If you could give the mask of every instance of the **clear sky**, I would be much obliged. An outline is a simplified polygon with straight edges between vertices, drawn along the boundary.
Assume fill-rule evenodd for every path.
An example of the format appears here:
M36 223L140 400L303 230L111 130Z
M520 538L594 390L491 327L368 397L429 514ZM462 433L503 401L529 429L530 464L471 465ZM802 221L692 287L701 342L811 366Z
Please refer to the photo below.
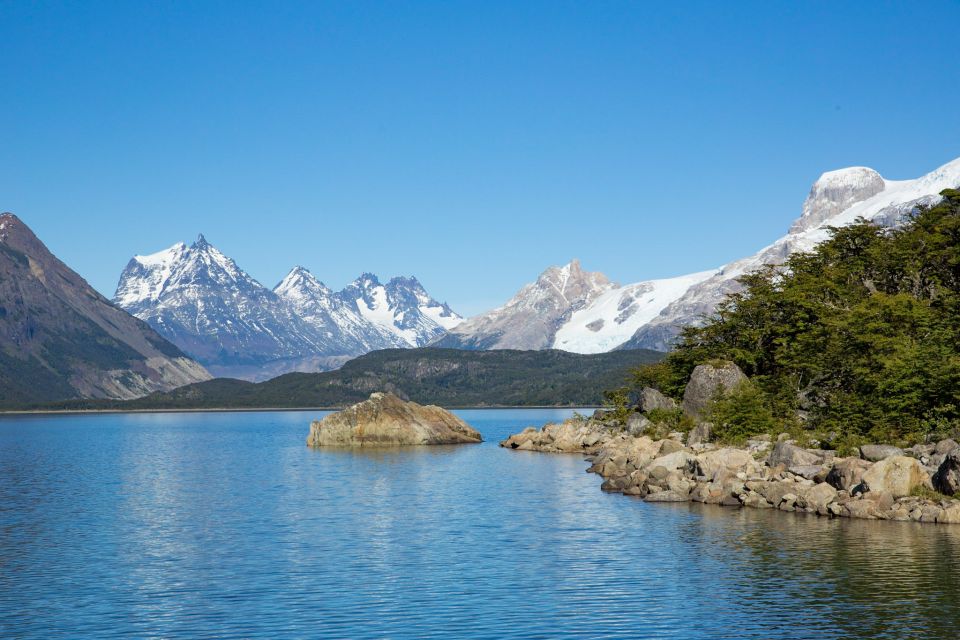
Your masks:
M109 297L128 258L204 234L252 275L271 288L291 266L302 263L333 288L341 287L360 273L417 275L433 295L469 315L501 303L545 268L575 258L623 283L702 270L754 252L786 231L814 179L823 171L850 165L869 165L891 179L916 177L960 155L960 62L955 33L960 17L958 2L490 2L157 2L0 2L0 209L17 213L53 251Z

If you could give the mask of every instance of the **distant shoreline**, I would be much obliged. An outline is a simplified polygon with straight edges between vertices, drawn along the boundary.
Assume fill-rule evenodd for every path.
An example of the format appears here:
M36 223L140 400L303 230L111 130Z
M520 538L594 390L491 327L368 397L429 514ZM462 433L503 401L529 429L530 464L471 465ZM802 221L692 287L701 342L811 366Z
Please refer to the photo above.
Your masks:
M139 409L80 409L58 410L0 410L0 417L11 416L51 415L116 414L186 413L221 413L266 412L314 411L338 411L343 409L348 405L327 407L281 407L259 408L161 408ZM515 409L571 409L575 410L584 409L588 410L602 408L600 405L579 405L575 406L565 405L487 405L483 406L444 406L450 410L486 410Z

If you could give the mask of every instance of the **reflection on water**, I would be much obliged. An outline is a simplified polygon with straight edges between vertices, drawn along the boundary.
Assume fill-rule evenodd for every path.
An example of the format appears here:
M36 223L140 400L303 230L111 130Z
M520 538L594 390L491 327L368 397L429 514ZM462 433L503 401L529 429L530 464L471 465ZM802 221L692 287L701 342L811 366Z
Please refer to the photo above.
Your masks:
M570 414L543 410L459 411L486 436L486 444L405 449L310 450L304 444L311 413L219 413L0 418L0 637L465 637L603 637L860 638L955 637L960 618L960 527L844 520L697 505L651 505L624 496L603 494L581 458L501 450L495 443L509 432Z

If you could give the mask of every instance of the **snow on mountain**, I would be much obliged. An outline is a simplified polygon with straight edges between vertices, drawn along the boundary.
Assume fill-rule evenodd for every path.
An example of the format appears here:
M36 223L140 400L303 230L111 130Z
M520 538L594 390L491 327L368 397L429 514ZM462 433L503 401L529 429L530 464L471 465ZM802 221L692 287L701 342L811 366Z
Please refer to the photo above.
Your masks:
M630 339L639 328L652 320L668 305L682 296L691 287L715 275L715 270L671 278L641 282L612 289L602 294L587 306L573 313L567 322L560 327L556 334L553 344L554 348L579 353L597 353L609 351Z
M275 295L237 266L235 262L214 247L202 235L189 247L181 243L155 254L134 257L122 273L114 300L116 304L148 323L162 335L219 375L234 375L236 367L245 368L280 359L295 359L329 351L333 344L304 321Z
M385 285L381 284L375 275L366 273L342 290L340 296L348 304L352 304L356 310L366 321L387 331L396 338L398 347L413 347L422 346L460 324L464 320L444 303L439 303L429 296L417 279L412 277L394 277Z
M396 278L381 286L375 276L365 275L340 292L333 292L303 267L296 267L271 291L240 269L235 262L207 242L201 235L193 245L178 243L163 251L133 258L122 273L115 296L115 303L149 323L162 335L220 375L259 379L288 371L312 370L340 364L346 358L382 348L421 346L461 320L449 307L432 299L414 278Z
M894 226L918 206L939 201L939 191L960 185L960 158L918 179L901 181L887 180L871 168L853 167L824 173L812 187L802 207L801 215L793 224L788 234L751 256L730 263L718 269L665 279L644 281L622 286L609 282L603 274L583 272L576 260L564 267L551 267L532 284L524 286L506 305L467 320L436 341L434 345L472 349L536 349L553 348L582 353L595 353L620 348L648 348L667 351L683 326L702 321L726 295L739 289L737 278L764 265L781 263L795 251L808 251L829 237L829 227L847 225L862 217L886 226Z
M793 253L810 250L829 237L829 228L848 225L861 218L886 226L895 226L920 205L930 205L940 200L939 191L960 186L960 157L917 179L897 181L888 180L872 169L856 167L824 173L814 184L804 203L801 216L794 222L788 234L751 256L727 264L711 277L693 286L652 320L641 327L621 348L648 348L666 350L678 334L681 327L699 321L704 315L712 312L725 295L741 288L736 279L767 264L780 264Z
M524 286L514 297L503 306L481 315L469 319L456 326L434 343L435 346L471 349L542 349L551 347L557 332L575 312L589 305L604 294L616 288L603 274L583 271L578 260L573 260L562 267L553 266L544 271L535 282Z
M320 282L308 271L301 267L295 267L273 291L294 308L301 317L321 331L340 332L339 343L350 352L363 353L376 349L417 347L425 344L463 320L447 306L432 299L415 278L393 278L384 286L374 274L364 274L339 292L334 292Z

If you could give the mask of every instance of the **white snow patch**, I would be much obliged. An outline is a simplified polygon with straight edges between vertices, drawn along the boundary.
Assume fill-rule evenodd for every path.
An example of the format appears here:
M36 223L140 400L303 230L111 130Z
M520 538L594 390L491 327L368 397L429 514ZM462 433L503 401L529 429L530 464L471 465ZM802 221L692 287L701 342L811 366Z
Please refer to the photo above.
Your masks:
M415 330L411 329L404 330L395 325L397 319L388 302L385 288L381 285L368 289L373 301L371 306L361 296L355 300L362 317L368 321L384 328L398 336L411 346L417 346L417 335Z
M419 309L423 315L437 324L445 330L449 330L457 326L463 322L463 318L455 313L444 315L444 307L439 305L432 306L420 305Z
M630 339L639 328L653 319L671 303L681 297L690 287L716 275L717 269L673 278L645 281L613 289L602 294L588 306L573 313L571 317L557 332L553 344L554 348L579 353L597 353L609 351Z

